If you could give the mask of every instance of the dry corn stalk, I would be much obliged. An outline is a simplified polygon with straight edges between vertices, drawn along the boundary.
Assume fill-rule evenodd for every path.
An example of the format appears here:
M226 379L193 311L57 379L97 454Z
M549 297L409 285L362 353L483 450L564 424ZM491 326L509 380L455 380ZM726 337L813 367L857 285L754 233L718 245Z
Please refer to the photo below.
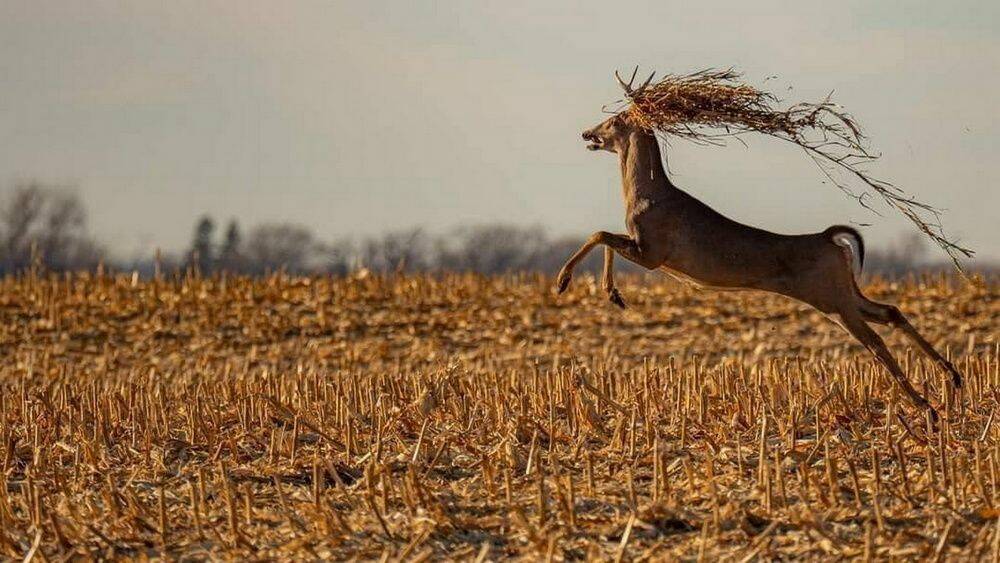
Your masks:
M538 289L549 280L521 275L488 278L470 275L230 278L171 275L145 282L126 274L0 277L0 560L145 557L168 559L397 559L401 560L544 559L786 559L823 562L834 556L987 558L997 552L1000 434L995 423L1000 285L996 276L960 288L947 275L872 285L867 289L907 310L919 310L929 338L947 348L968 379L962 393L946 401L940 432L934 433L906 403L896 400L881 368L829 323L817 324L783 296L701 291L661 278L620 277L642 322L609 323L602 295L578 290L579 307L563 307ZM915 354L906 361L917 385L937 391L943 384L933 365ZM419 410L425 391L436 403L427 414Z

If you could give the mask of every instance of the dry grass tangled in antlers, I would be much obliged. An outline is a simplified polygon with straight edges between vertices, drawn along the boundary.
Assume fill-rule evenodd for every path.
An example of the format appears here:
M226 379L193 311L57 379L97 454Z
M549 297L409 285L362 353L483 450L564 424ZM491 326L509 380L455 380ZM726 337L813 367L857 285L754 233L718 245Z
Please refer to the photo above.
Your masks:
M871 210L866 198L873 192L887 205L901 213L937 245L943 249L961 272L960 257L972 257L973 251L962 246L944 232L938 208L920 201L891 183L875 178L863 166L879 157L868 148L864 134L851 116L828 98L818 103L798 103L786 109L775 108L779 100L772 94L740 81L741 75L731 70L706 70L685 75L668 75L652 83L653 74L641 87L633 88L635 73L627 84L616 75L625 92L628 105L624 110L635 123L646 129L702 143L718 144L728 138L747 133L760 133L791 142L805 150L831 182ZM856 192L850 185L861 183L863 192Z
M633 309L623 314L609 306L593 277L582 279L557 303L547 277L402 277L135 280L128 276L7 278L0 285L0 559L361 560L677 560L982 559L999 553L1000 425L996 423L998 281L974 286L937 278L921 284L875 284L866 291L899 304L967 376L966 388L955 396L941 373L919 354L900 354L914 384L941 406L941 432L930 433L871 356L815 311L774 295L705 293L665 282L620 281ZM891 333L891 344L902 352L903 341Z

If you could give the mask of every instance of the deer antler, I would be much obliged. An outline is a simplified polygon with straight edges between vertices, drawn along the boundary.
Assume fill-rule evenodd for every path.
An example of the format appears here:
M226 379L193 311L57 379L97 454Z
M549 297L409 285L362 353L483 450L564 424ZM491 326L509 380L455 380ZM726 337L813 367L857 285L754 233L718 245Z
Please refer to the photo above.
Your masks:
M617 70L614 73L616 79L628 98L631 99L639 95L652 81L655 75L655 71L650 75L642 85L635 89L632 86L636 77L639 68L637 64L627 84L621 78Z

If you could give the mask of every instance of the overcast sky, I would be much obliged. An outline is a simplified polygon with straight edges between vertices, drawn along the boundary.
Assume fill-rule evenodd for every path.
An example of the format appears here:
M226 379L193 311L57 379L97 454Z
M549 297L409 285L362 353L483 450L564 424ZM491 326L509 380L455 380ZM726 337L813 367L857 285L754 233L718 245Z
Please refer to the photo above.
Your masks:
M75 185L87 201L93 231L121 256L186 246L197 215L208 212L222 222L236 216L246 226L268 220L304 223L322 237L363 236L421 225L436 233L458 225L491 222L545 225L552 234L588 234L595 229L623 230L618 170L611 154L586 152L579 132L602 119L601 106L620 97L611 72L638 64L667 73L736 65L752 82L772 88L789 102L820 99L830 91L858 119L884 157L873 170L930 203L946 208L945 226L986 258L1000 258L998 143L1000 139L1000 1L699 2L659 0L639 3L527 1L481 2L281 2L231 1L109 2L0 0L0 184L6 189L23 178ZM674 182L737 220L784 233L819 231L832 223L874 223L863 231L871 246L885 245L909 229L903 219L871 215L827 183L806 155L786 144L757 138L746 147L698 147L677 139L666 150Z

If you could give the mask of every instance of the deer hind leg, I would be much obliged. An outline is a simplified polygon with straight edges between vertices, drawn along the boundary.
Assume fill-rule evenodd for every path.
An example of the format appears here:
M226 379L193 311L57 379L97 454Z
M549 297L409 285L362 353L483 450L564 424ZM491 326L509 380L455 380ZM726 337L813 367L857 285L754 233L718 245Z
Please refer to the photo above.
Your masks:
M604 265L602 279L603 288L607 293L611 302L624 310L626 305L620 294L615 286L613 270L614 254L614 250L609 246L605 246L604 255Z
M914 389L900 366L880 336L870 327L866 323L860 311L843 311L838 315L844 327L884 365L897 384L914 406L929 411L933 419L937 420L937 415L929 402Z
M896 306L871 301L858 292L860 310L865 320L891 326L899 329L929 357L950 375L955 388L961 388L963 383L962 375L949 360L944 357L920 334Z

